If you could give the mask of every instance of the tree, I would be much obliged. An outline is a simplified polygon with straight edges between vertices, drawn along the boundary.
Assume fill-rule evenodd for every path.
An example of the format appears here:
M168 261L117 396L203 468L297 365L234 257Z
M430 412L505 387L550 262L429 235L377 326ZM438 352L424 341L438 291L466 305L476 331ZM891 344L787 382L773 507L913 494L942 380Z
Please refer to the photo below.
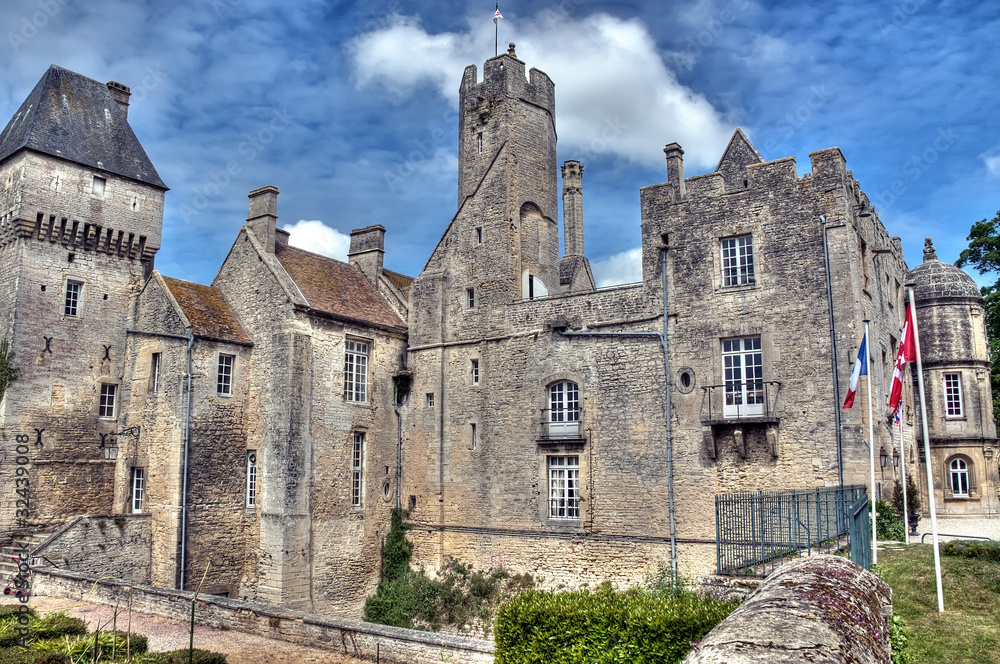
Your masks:
M995 419L1000 420L1000 210L989 222L985 219L974 223L967 238L969 242L968 248L962 251L955 265L962 268L969 264L981 274L993 273L999 276L993 284L980 288L985 301L986 325L992 363L991 372L991 383L993 398L993 407Z
M17 379L18 370L13 364L13 359L14 353L10 348L7 338L0 341L0 401L2 401L4 394L12 382Z

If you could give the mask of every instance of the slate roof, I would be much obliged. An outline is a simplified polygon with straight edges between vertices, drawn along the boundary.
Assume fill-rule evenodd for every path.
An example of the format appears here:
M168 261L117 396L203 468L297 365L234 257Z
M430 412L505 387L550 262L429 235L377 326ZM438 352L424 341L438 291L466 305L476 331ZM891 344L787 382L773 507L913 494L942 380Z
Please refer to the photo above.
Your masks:
M128 123L126 113L114 99L105 84L52 64L36 85L0 135L0 162L26 148L146 183L165 190L165 186Z
M346 263L290 246L277 246L275 252L276 257L302 293L311 308L318 311L381 326L405 329L405 323L389 306L359 269Z
M383 269L383 274L388 280L403 296L407 301L409 298L409 293L411 285L415 279L411 277L387 269Z
M192 326L194 336L229 342L252 345L252 341L241 326L238 319L217 288L180 280L164 276L163 280Z

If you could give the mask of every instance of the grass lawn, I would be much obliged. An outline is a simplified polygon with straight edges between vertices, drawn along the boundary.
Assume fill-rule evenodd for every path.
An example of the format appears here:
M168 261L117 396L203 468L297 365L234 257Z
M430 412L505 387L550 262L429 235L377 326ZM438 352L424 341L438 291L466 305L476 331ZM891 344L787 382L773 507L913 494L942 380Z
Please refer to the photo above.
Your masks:
M909 640L909 650L913 663L983 664L1000 662L1000 563L941 555L945 613L938 613L932 545L928 544L913 544L902 550L878 550L879 574L893 589L893 611L907 622L905 633Z

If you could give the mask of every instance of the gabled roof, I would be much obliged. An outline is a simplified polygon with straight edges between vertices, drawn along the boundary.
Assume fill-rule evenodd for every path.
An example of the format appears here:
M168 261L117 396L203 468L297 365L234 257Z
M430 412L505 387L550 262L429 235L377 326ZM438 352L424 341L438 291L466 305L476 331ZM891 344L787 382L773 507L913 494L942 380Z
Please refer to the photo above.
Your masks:
M113 97L105 84L52 64L36 85L0 135L0 162L23 149L30 149L162 188L167 190L128 123L126 114Z
M414 279L414 278L384 268L382 273L386 278L403 296L407 301L409 298L409 291Z
M723 175L726 190L731 191L744 188L747 177L747 169L748 165L764 163L764 159L750 142L741 129L737 128L734 133L723 154L715 171Z
M275 254L282 266L295 283L312 309L321 312L386 327L405 328L405 323L389 306L359 268L340 261L289 246L279 246L275 247Z
M218 288L180 280L163 276L163 281L191 324L193 336L234 343L252 345L252 341L244 330L235 314L226 302Z

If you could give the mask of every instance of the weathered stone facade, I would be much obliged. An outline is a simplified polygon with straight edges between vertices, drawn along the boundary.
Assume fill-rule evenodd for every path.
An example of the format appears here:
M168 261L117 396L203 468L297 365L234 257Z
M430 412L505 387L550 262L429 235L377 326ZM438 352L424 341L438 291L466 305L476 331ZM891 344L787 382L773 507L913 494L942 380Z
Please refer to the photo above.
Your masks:
M0 536L20 529L52 529L79 514L136 514L148 519L148 577L154 586L192 588L204 578L203 591L301 610L356 615L378 581L381 546L393 506L408 508L417 562L435 569L447 556L541 575L551 584L632 583L673 558L688 577L715 572L715 493L868 484L870 475L865 383L852 410L839 409L867 320L876 450L905 447L909 472L917 472L912 391L908 391L903 443L890 424L885 401L904 314L904 284L915 282L921 326L926 326L925 378L939 389L929 402L946 511L995 510L997 477L982 304L956 268L920 267L908 273L899 239L890 237L836 147L811 153L811 172L798 176L794 159L765 160L737 130L714 172L685 178L681 145L665 147L667 181L641 189L642 283L597 290L584 252L582 164L568 160L557 183L554 84L510 52L466 69L460 89L458 208L420 275L412 278L384 269L384 226L353 230L348 264L288 246L288 233L277 229L277 188L251 191L248 216L211 286L179 281L152 269L161 234L164 187L129 129L131 161L96 170L93 156L13 140L34 99L58 81L89 93L106 143L122 139L128 106L119 83L107 86L64 70L50 71L0 138L0 337L12 338L21 375L0 405L6 457L0 458ZM9 434L31 435L32 515L18 522ZM962 416L948 414L943 384L958 372L964 393ZM967 492L950 491L950 464L959 457L967 464ZM65 314L69 282L82 284L76 312ZM564 251L560 256L558 195L562 194ZM56 114L32 122L72 122Z

